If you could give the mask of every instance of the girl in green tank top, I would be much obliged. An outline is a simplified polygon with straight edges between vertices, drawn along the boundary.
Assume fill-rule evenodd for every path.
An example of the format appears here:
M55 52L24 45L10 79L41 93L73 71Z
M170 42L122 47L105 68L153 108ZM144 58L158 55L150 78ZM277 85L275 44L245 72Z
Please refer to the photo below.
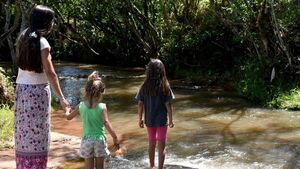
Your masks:
M66 117L69 121L79 114L82 120L83 127L82 138L80 149L80 154L85 160L85 169L103 169L104 165L104 158L110 154L107 147L105 131L104 129L105 127L111 136L112 136L114 145L115 148L119 149L119 145L116 133L113 129L109 120L107 111L106 104L102 103L101 102L105 88L105 84L104 84L96 71L88 76L88 81L85 86L85 92L82 100L73 111L70 107L66 111Z

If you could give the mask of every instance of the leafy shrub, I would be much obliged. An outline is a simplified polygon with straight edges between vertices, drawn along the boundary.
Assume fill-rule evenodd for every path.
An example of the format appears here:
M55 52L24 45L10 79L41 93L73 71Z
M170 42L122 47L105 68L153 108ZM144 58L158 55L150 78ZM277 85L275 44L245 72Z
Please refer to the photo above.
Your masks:
M300 89L298 88L296 88L291 90L287 92L285 92L280 94L270 102L269 106L278 108L285 109L300 110Z
M1 67L0 69L0 105L5 104L12 105L13 101L14 94L14 90L13 85L11 81L5 74L3 69Z
M252 61L248 60L241 64L240 65L238 75L239 76L237 81L236 84L237 91L242 95L245 96L254 102L262 105L264 104L272 97L268 91L268 88L266 83L264 79L264 70L262 66L257 62L259 61Z

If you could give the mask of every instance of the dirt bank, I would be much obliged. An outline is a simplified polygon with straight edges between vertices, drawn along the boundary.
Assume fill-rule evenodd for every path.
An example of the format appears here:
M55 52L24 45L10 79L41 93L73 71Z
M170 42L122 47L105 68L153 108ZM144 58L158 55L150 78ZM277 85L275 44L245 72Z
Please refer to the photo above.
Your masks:
M51 122L52 126L50 150L48 160L48 168L53 169L57 169L61 166L68 161L79 161L83 160L79 157L78 153L80 145L81 126L81 122L75 119L70 121L65 120L63 116L63 111L56 111L52 113L52 117ZM14 149L4 149L0 151L0 169L11 169L15 168L15 154ZM108 138L108 144L111 145L111 138ZM117 136L122 140L121 135ZM120 151L118 155L122 154ZM13 144L13 142L9 144Z

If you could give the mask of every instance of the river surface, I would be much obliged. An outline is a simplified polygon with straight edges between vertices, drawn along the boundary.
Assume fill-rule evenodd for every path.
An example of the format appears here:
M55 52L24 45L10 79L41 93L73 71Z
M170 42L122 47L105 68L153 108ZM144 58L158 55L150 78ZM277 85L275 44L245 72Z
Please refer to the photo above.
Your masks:
M167 151L165 163L167 169L300 169L300 111L295 111L273 110L256 107L246 101L235 93L216 89L203 89L200 87L188 87L177 81L170 81L171 85L176 97L173 102L174 116L175 127L168 130L168 136L166 149ZM122 150L123 156L112 158L105 166L110 169L146 169L148 165L147 145L147 138L145 129L138 128L137 121L136 101L134 97L140 85L144 79L144 70L138 69L124 69L94 65L68 64L56 64L56 70L60 78L60 83L65 96L70 102L73 107L79 102L82 88L87 80L87 76L94 70L98 70L103 76L104 81L106 85L106 91L103 102L106 102L109 112L109 118L114 128L120 137L122 144ZM80 119L75 119L71 129L63 131L68 134L80 136L81 130ZM63 124L55 128L64 129Z

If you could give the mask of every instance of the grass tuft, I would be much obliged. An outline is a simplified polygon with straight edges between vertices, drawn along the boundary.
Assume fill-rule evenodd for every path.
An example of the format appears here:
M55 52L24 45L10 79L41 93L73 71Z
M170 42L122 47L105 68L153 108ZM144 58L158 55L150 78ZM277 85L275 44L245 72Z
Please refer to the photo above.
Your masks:
M1 106L0 104L0 144L0 149L6 148L10 148L12 146L13 134L14 116L12 108L10 106L2 104Z

